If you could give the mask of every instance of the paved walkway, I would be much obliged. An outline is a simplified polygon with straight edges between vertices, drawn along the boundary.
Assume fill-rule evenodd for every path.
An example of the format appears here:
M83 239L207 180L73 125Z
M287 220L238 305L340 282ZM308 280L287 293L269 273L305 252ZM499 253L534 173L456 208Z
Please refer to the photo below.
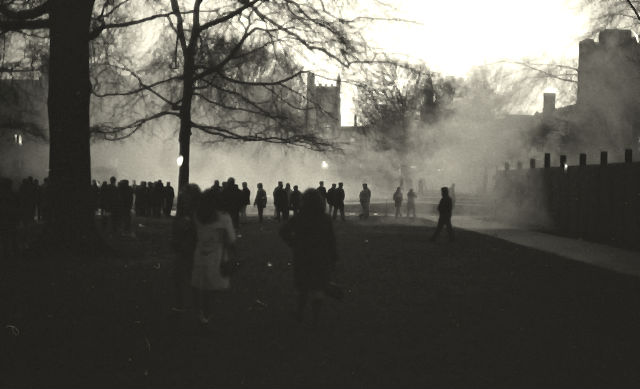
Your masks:
M524 246L555 254L570 259L587 263L621 273L640 277L640 252L632 251L582 240L562 237L529 230L520 229L497 223L467 216L454 216L452 220L454 228L460 228L492 236ZM438 221L433 217L428 217L432 221Z

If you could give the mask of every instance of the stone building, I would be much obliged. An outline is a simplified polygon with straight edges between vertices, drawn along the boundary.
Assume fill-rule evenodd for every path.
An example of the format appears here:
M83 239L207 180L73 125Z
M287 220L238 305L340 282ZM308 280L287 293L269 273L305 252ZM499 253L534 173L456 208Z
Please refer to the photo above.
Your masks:
M312 73L308 73L307 78L307 107L305 113L305 125L308 132L317 132L331 136L339 136L341 124L341 115L340 111L341 103L341 81L339 75L335 85L327 84L320 84L316 83L316 76Z

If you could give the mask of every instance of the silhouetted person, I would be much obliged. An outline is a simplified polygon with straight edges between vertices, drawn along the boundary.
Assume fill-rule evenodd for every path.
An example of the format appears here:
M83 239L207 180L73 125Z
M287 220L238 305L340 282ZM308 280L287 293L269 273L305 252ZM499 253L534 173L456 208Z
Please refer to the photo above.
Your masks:
M333 202L334 200L333 219L335 220L337 216L337 212L339 211L341 216L341 220L345 222L344 205L345 193L343 188L343 184L344 183L340 182L334 192L334 196Z
M418 190L418 194L420 195L424 195L425 193L425 180L421 178L420 178L418 182L419 189Z
M0 177L0 259L8 259L12 258L18 254L17 233L18 225L20 220L19 201L17 196L12 190L12 180Z
M133 203L133 191L129 184L128 180L121 180L118 185L118 194L117 209L116 211L117 215L117 219L120 224L118 227L122 226L125 234L131 234L131 211Z
M285 193L282 181L279 181L277 186L273 192L273 200L275 208L275 217L279 222L283 213L284 204L282 203L284 197L286 200L286 191Z
M369 216L369 212L371 196L371 192L368 188L367 184L363 182L362 186L362 190L359 195L359 200L361 205L362 211L360 218L367 219Z
M96 180L92 180L91 189L91 203L94 215L95 215L100 207L100 203L99 199L100 195L100 189L97 184Z
M280 231L280 236L293 250L293 271L295 285L298 291L298 301L296 314L297 320L302 320L307 301L311 298L314 323L317 323L325 292L329 282L331 273L334 269L337 258L336 242L331 219L325 214L323 198L316 189L307 189L302 196L300 213L287 222Z
M169 217L171 215L171 211L172 211L175 194L174 189L171 185L168 181L164 189L164 212L165 216Z
M414 219L416 216L416 211L415 200L417 196L413 189L410 189L408 193L407 194L407 217L409 217L411 213Z
M181 216L174 219L172 226L172 246L176 253L173 271L173 275L175 290L175 303L171 310L178 312L183 312L185 307L185 293L191 280L194 254L197 238L197 233L194 219L196 210L201 194L200 188L194 184L190 184L183 188L181 195L178 198L182 212Z
M215 294L230 287L230 280L228 276L223 276L220 271L221 263L230 260L229 252L233 250L236 234L230 216L217 210L212 190L208 190L203 193L196 212L195 222L197 231L197 236L191 280L191 284L194 289L194 296L195 308L200 314L200 321L204 324L208 323L211 318L213 301ZM235 184L228 185L231 190Z
M246 212L247 206L251 204L251 193L249 188L248 187L247 182L242 182L242 202L240 211L240 215L244 218L246 219L247 215Z
M302 194L298 189L298 185L294 185L292 193L291 191L290 200L290 208L293 212L294 216L298 214L300 209Z
M148 207L147 202L148 204L148 190L146 181L141 181L140 185L137 186L134 191L135 193L135 205L134 205L136 216L141 217L146 216L146 212Z
M290 206L290 197L292 190L291 185L288 183L286 183L285 188L284 187L287 197L287 210L289 210Z
M289 199L285 188L282 187L282 183L279 183L279 189L275 193L276 197L274 201L278 202L277 203L278 211L279 215L278 216L278 220L288 220L289 214Z
M262 183L258 183L257 188L258 188L254 202L254 206L256 206L258 210L259 223L263 223L263 211L267 204L267 196L266 192L263 188L263 187Z
M239 213L241 205L242 199L242 192L238 188L233 177L230 177L227 181L221 194L223 203L222 209L232 218L233 226L237 229L239 226ZM215 201L215 194L214 197L214 203Z
M393 199L395 206L396 211L395 216L396 218L400 216L401 216L401 208L403 200L403 195L401 191L401 187L397 187L397 189L393 196Z
M319 186L317 189L318 192L322 198L323 202L323 212L326 212L327 204L327 192L325 187L324 186L324 182L322 181L319 182Z
M328 207L328 211L329 215L333 215L334 212L336 192L336 185L334 182L331 187L327 190L326 195L326 200Z
M450 242L454 240L454 236L451 221L453 204L447 187L442 187L441 190L442 197L440 201L438 206L439 216L437 227L433 235L430 240L435 241L444 226L446 226Z
M219 180L215 180L213 186L212 185L213 198L215 203L218 208L219 211L223 211L222 187L220 184Z
M152 210L152 216L156 217L160 217L162 213L163 197L164 187L161 180L157 180L153 185L151 189L150 198Z
M116 179L113 175L110 179L109 185L106 188L104 195L105 207L111 223L111 229L113 232L116 228L118 215L115 210L118 199L117 192ZM105 225L105 221L103 219L103 226Z

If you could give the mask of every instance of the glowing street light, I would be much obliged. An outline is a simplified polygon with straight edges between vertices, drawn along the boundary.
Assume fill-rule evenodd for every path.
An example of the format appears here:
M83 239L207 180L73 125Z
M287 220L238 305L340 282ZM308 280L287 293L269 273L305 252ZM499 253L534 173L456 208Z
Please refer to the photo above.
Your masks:
M176 162L178 167L181 167L184 161L184 157L181 155L180 154L177 158Z
M321 168L324 169L328 169L329 165L326 161L323 160L321 163Z

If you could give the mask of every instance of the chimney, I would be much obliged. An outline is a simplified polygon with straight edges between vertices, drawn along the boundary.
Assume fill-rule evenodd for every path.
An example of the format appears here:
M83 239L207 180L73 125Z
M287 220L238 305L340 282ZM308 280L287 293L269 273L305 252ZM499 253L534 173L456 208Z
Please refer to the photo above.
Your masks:
M555 110L556 94L554 93L544 93L543 98L543 118L547 119L551 117L553 114Z

